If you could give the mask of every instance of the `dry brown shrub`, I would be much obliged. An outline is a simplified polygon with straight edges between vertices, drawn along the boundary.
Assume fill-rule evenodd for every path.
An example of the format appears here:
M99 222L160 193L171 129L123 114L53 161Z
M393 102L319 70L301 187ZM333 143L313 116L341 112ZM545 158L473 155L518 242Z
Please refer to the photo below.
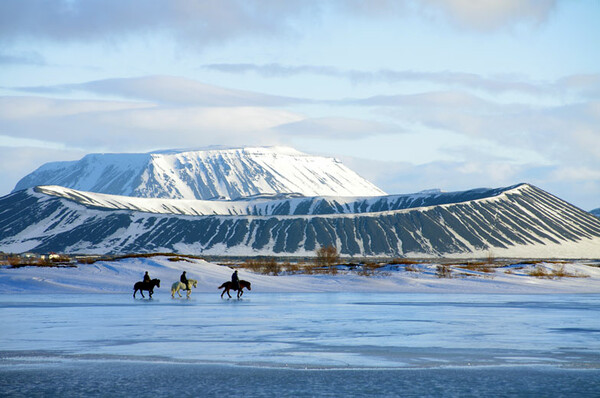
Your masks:
M393 258L389 263L389 264L394 265L412 265L417 264L420 262L412 260L403 258Z
M375 274L381 266L382 265L372 262L367 262L363 264L362 265L357 272L358 275L365 276L371 276Z
M441 264L436 266L436 276L439 278L452 278L452 271L450 267L451 266Z
M551 273L548 272L543 266L539 265L533 269L527 272L528 275L540 278L546 278L551 279L552 277Z
M300 272L300 267L298 263L294 263L286 262L283 264L283 268L286 270L284 271L295 274Z
M460 268L478 272L490 273L494 273L495 272L495 268L493 266L488 263L476 262L478 263L467 263L466 265L462 265L458 266Z
M340 258L339 254L337 250L334 246L330 245L329 246L321 247L316 251L315 265L322 268L326 267L323 272L331 274L337 274L337 269L336 265L340 263Z
M416 267L410 264L409 264L404 267L404 269L405 271L410 272L419 272L419 269Z
M247 260L238 267L248 269L254 272L269 275L278 275L281 271L281 267L275 259L276 258L269 257L267 258L255 259L251 259Z

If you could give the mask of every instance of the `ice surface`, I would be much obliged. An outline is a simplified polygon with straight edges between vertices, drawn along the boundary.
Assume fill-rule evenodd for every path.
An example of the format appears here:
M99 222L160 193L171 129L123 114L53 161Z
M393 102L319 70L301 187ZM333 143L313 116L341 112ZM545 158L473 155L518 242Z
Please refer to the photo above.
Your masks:
M0 296L0 308L3 314L1 349L5 362L35 362L53 360L116 360L203 364L220 364L283 368L320 369L408 368L412 369L475 366L551 365L566 368L600 369L600 295L509 295L322 293L254 293L241 300L220 299L218 294L201 293L184 300L166 298L137 300L126 294L65 294Z
M514 273L487 277L439 279L425 267L416 277L390 267L387 275L366 277L354 274L266 276L240 270L241 278L252 281L253 288L242 300L222 299L216 287L230 276L232 269L198 260L172 262L166 256L91 264L74 268L25 268L0 270L0 383L6 396L220 396L242 392L248 396L529 396L593 396L600 386L600 298L596 268L572 263L569 269L589 270L592 277L544 281L525 275L515 267ZM163 280L153 299L132 299L131 286L146 271ZM169 288L184 268L200 284L189 299L171 299ZM575 293L596 290L595 294Z

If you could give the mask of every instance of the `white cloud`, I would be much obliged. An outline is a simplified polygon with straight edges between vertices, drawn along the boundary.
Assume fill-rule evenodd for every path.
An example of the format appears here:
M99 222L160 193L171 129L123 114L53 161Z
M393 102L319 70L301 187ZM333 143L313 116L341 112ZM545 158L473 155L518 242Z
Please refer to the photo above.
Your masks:
M147 104L104 101L84 101L66 100L32 97L0 98L0 131L6 136L61 143L71 147L120 151L127 150L139 151L168 147L208 145L217 142L228 144L253 143L251 144L270 143L278 139L273 127L301 120L304 116L284 110L256 107L176 107Z
M568 92L590 91L590 87L594 87L600 90L600 75L587 75L585 80L577 76L567 77L556 83L538 82L526 78L511 76L495 76L489 77L474 73L446 71L431 72L408 70L380 69L371 71L352 69L343 69L331 66L319 65L285 65L277 63L261 64L239 63L204 64L201 68L225 73L238 74L253 72L263 77L272 78L290 77L300 75L313 75L344 79L356 84L367 84L381 82L387 83L408 82L420 82L431 83L444 87L457 87L497 94L512 92L538 96L546 94L558 95Z
M311 137L318 137L322 139L332 138L335 139L355 139L364 138L368 136L383 134L401 133L404 131L399 127L394 125L358 119L341 117L323 117L321 118L309 118L294 122L277 126L276 131L292 136Z
M291 25L291 21L320 9L320 2L292 0L283 2L278 0L256 0L251 2L244 0L171 0L167 2L160 0L108 0L100 2L77 0L51 0L45 1L22 0L14 2L0 2L0 37L2 41L37 38L63 42L110 41L134 35L145 35L160 32L170 35L175 39L188 45L200 48L244 36L260 36L267 37L272 34L290 34L295 31Z
M474 29L480 31L493 31L518 23L539 24L547 19L556 5L556 0L423 0L414 7L414 1L368 0L337 0L326 2L315 0L203 0L171 0L167 2L160 0L106 0L101 2L77 0L21 0L0 2L0 41L7 43L21 40L40 39L46 41L73 42L107 41L115 44L125 38L133 36L147 36L158 33L166 34L189 47L200 48L245 37L259 37L267 39L279 36L292 36L301 34L297 21L322 21L330 12L360 18L377 19L403 16L413 14L416 10L450 21L461 28Z
M492 159L480 159L461 161L432 162L420 165L415 165L404 162L386 162L355 158L341 157L345 164L388 193L411 193L427 189L437 188L447 191L467 190L479 187L491 188L509 186L523 182L530 183L586 210L600 207L600 178L595 170L586 168L576 168L561 165L541 166L534 164L510 164Z
M591 165L598 165L600 161L600 149L597 143L600 138L600 103L592 101L562 105L549 106L514 103L500 103L483 99L474 95L460 92L432 92L412 95L378 96L364 99L350 100L346 103L380 107L380 112L402 121L479 138L484 138L509 147L532 149L557 162L564 161L584 162Z
M78 115L90 113L110 112L144 108L153 107L155 104L115 101L66 100L60 100L41 97L0 97L0 120L24 120L31 118L52 117L52 118Z
M76 92L86 92L106 96L117 97L136 100L150 101L163 104L209 106L221 107L226 106L279 106L307 101L298 99L265 94L241 90L230 89L202 83L191 79L169 76L146 76L144 77L107 79L75 84L34 87L18 87L13 89L27 92L45 94L66 94Z
M509 26L521 23L537 25L547 20L556 6L557 0L441 0L423 0L423 4L430 7L424 10L448 20L460 27L484 32L497 30Z

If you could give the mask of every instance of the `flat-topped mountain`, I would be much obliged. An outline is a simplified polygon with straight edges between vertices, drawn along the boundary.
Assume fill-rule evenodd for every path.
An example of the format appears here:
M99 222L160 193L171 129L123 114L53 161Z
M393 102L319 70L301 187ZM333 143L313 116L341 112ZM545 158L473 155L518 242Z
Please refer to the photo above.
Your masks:
M166 151L142 154L90 154L77 161L47 163L19 181L13 192L40 185L56 185L83 191L146 198L197 199L234 199L258 195L295 194L302 196L374 196L385 195L383 191L345 166L338 159L309 155L288 147L246 147L242 148L177 151Z

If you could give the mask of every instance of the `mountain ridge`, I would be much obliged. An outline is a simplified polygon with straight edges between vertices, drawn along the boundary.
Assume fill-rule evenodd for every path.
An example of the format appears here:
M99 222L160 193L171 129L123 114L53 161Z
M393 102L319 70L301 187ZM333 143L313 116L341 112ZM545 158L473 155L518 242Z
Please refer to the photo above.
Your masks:
M457 203L464 201L493 197L507 191L530 185L525 183L521 183L512 186L500 188L479 188L466 191L446 192L435 190L406 194L390 195L374 197L302 197L287 196L280 198L274 197L250 197L229 201L211 200L207 201L174 199L141 198L85 192L57 186L39 186L34 188L34 192L65 198L89 207L116 210L133 210L151 213L166 214L197 215L245 215L264 216L347 214L392 211L410 208Z
M36 192L32 189L20 191L0 199L0 246L6 251L24 251L80 253L122 253L164 251L203 255L276 255L281 256L312 255L319 246L333 244L345 256L457 257L469 258L490 255L509 257L550 258L600 258L600 219L534 186L521 184L496 196L456 203L370 213L281 216L251 216L156 214L138 211L90 208L71 200Z

